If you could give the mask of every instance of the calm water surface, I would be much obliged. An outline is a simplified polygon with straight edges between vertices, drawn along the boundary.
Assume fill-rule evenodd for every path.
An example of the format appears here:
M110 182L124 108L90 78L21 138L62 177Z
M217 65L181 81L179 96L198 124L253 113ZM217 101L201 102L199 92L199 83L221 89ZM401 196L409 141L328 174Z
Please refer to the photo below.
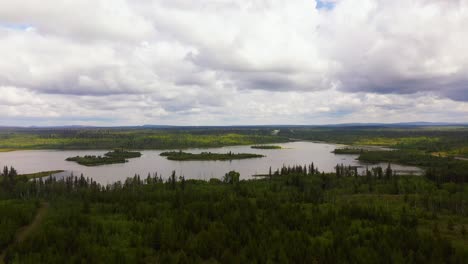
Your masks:
M157 172L166 179L174 169L178 175L183 175L187 178L201 179L220 178L228 171L233 170L240 172L241 178L246 179L250 178L255 174L267 174L271 165L273 171L285 165L309 164L313 161L320 171L332 172L337 164L364 166L361 170L367 165L355 160L359 155L336 155L331 153L335 148L343 146L333 144L309 142L293 142L275 145L281 145L283 149L270 150L252 149L248 146L234 146L218 148L196 149L189 149L184 151L197 153L209 151L213 152L224 153L231 151L235 153L256 153L265 155L267 157L243 160L223 161L171 161L158 155L165 150L147 150L141 151L143 157L131 159L126 163L105 165L94 167L86 167L73 162L64 161L67 157L89 155L103 155L107 150L70 150L65 151L53 150L40 150L5 152L0 153L0 166L6 165L15 167L21 173L29 173L54 170L65 170L67 177L71 172L79 176L82 172L85 177L90 177L102 184L106 184L125 179L139 173L144 178L150 173ZM394 164L392 168L400 172L420 172L419 168ZM384 167L388 164L379 164Z

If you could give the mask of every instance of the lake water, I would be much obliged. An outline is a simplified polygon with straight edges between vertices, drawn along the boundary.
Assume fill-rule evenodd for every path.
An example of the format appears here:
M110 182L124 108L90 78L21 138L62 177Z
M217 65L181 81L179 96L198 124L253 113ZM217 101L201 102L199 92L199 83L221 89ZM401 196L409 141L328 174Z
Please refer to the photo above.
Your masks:
M226 153L230 151L234 153L257 153L267 156L262 158L226 161L171 161L158 155L165 150L148 150L140 151L143 155L139 158L129 159L128 163L104 165L93 167L86 167L73 162L65 161L66 157L89 155L103 155L108 150L69 150L65 151L55 150L35 150L6 152L0 153L0 166L6 165L15 167L21 174L43 171L64 170L67 177L71 172L78 177L82 172L85 177L90 177L102 184L112 183L119 180L123 180L136 174L140 174L144 178L150 173L157 172L166 179L174 169L178 176L183 174L186 178L199 179L222 178L225 173L233 169L240 173L242 179L247 179L256 174L267 174L271 165L273 171L285 165L304 165L313 162L321 171L332 172L337 164L365 166L359 170L364 170L366 165L356 160L359 155L336 155L331 153L335 148L344 146L332 144L311 142L289 142L291 143L277 144L284 148L270 150L262 149L253 149L248 146L234 146L218 148L190 149L184 151L193 153L208 152ZM392 168L399 172L412 172L417 174L421 170L415 167L393 164ZM369 168L378 165L386 168L387 164L369 165Z

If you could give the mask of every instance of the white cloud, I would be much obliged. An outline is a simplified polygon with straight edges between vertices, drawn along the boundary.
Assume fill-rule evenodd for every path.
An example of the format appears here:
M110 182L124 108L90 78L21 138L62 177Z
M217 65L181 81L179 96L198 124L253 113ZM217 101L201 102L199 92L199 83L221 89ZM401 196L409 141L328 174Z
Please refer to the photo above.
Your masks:
M43 1L29 0L16 0L14 1L2 1L0 4L0 20L12 23L16 23L26 25L30 25L47 35L57 35L64 36L78 40L85 40L92 41L102 39L117 41L129 41L149 37L155 32L151 22L132 10L131 2L123 0L71 0L57 1L47 0Z
M0 2L0 117L5 117L4 125L13 122L9 117L33 118L17 122L43 122L105 124L109 125L155 123L182 124L230 124L380 122L418 120L467 122L468 80L468 38L465 28L468 23L468 1L410 0L354 0L324 1L333 3L333 8L317 10L315 1L297 0L242 1L226 0L203 0L195 2L182 0L136 1L113 0L37 1L18 0Z
M334 59L339 67L334 77L341 83L341 89L349 91L368 91L382 93L413 93L423 91L429 91L458 100L467 100L468 80L465 73L468 69L468 47L462 43L468 43L468 37L465 28L468 23L468 1L402 1L366 0L358 1L343 0L338 3L333 11L326 14L326 22L322 29L327 38L334 41L330 41L329 56Z

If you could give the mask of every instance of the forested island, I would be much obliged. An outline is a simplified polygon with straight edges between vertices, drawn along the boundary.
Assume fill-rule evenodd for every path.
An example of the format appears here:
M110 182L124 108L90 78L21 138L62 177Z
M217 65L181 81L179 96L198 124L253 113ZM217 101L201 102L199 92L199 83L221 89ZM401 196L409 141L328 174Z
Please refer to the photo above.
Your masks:
M160 156L163 156L170 160L184 161L207 160L214 160L212 161L218 160L222 161L227 160L243 159L258 158L264 157L264 155L247 153L234 153L230 152L226 153L217 153L205 152L194 154L195 153L190 153L179 151L170 151L168 152L164 152L160 153Z
M251 148L256 149L282 149L282 147L281 146L273 145L255 145L251 146Z
M139 152L133 151L129 151L122 149L116 149L114 150L106 153L103 155L107 157L122 158L135 158L140 157L143 155Z
M339 148L335 149L332 153L337 154L360 154L364 152L365 152L365 150L361 148L350 148L346 147L348 148Z
M70 157L65 160L72 161L76 162L81 165L88 166L96 166L108 164L123 163L127 162L129 158L136 158L141 156L142 154L139 152L126 151L121 149L116 149L116 150L105 153L104 156L88 155L82 156Z

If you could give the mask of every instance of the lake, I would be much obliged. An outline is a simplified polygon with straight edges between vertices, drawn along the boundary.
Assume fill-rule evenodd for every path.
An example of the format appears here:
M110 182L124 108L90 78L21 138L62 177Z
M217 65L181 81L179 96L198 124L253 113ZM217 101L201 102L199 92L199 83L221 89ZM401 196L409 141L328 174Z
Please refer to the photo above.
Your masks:
M144 178L150 173L157 172L165 178L169 177L174 169L178 176L182 175L187 178L198 179L222 178L225 173L231 170L237 170L241 175L241 179L247 179L256 174L267 174L271 166L273 171L285 165L303 165L313 163L318 167L320 171L333 172L336 164L363 166L360 171L365 170L366 165L356 160L359 155L336 155L331 152L336 148L344 146L334 144L310 142L292 142L279 144L284 149L253 149L248 146L233 146L217 148L195 149L188 149L183 151L195 153L206 152L226 153L230 151L234 153L257 153L267 156L262 158L226 161L172 161L158 155L165 150L147 150L141 151L143 157L131 159L126 163L105 165L94 167L86 167L73 162L65 161L66 157L90 155L102 155L109 150L33 150L6 152L0 153L0 166L13 166L22 174L42 171L61 170L67 171L57 176L69 175L72 171L78 177L82 172L85 177L90 177L102 184L112 183L139 174ZM421 170L415 167L392 164L392 168L400 173L405 172L418 174ZM370 167L379 165L385 168L388 164L378 164L368 166Z

